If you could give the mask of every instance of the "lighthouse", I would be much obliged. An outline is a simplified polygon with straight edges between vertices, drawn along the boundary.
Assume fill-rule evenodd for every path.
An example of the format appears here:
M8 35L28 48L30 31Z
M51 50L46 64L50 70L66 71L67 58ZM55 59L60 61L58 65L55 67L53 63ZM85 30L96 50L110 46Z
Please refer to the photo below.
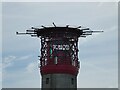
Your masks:
M42 27L38 28L32 27L31 30L26 30L26 32L25 33L21 33L15 32L18 34L28 34L34 37L34 36L40 38L41 42L41 54L39 55L40 65L40 71L42 83L41 87L42 89L47 88L53 89L60 88L71 88L75 90L77 90L77 76L79 72L80 68L80 61L78 58L78 54L79 50L78 45L78 41L79 37L85 37L89 35L92 35L93 32L103 32L101 31L93 31L88 28L82 28L81 26L75 27L71 27L68 25L61 27L57 26L53 23L54 26L50 27L40 26Z

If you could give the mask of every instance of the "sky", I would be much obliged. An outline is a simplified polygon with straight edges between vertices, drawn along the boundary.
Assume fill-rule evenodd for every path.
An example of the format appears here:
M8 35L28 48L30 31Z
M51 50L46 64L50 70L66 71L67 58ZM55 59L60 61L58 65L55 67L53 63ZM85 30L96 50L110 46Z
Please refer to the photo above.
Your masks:
M2 4L2 87L5 88L40 88L41 86L41 78L38 66L39 66L39 61L37 56L40 54L40 39L38 38L33 38L28 35L22 36L17 36L15 33L16 31L25 32L25 30L31 28L32 26L36 27L40 27L42 25L48 26L52 26L52 21L53 23L54 21L57 26L65 26L68 24L72 26L78 26L80 25L84 27L88 27L92 30L101 30L105 31L102 33L94 34L91 36L86 37L88 38L79 38L79 43L78 41L79 49L79 59L81 62L81 67L78 75L78 79L77 84L78 88L117 88L118 86L118 3L112 2L76 2L72 3L68 2L58 3L46 2L48 3L38 2L25 2L18 2L5 2L3 3Z

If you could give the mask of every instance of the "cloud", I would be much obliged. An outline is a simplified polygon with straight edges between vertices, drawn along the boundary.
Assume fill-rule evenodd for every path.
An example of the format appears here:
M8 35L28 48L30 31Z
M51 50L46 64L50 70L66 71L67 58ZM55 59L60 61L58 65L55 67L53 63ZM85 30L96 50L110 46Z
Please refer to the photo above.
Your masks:
M9 57L5 57L3 60L3 63L9 63L13 61L13 59L14 61L16 57L14 56L7 56Z
M33 55L28 55L19 57L18 56L18 60L27 60Z
M16 58L15 56L10 56L3 58L2 68L4 69L13 65L13 63Z
M31 62L33 63L29 63L29 64L26 68L27 72L32 73L33 73L36 68L38 64L35 62Z
M110 65L113 64L115 65L114 61L109 61L110 59L106 62L105 60L105 63L97 59L94 60L96 60L95 64L92 60L91 62L91 59L88 59L88 61L86 60L82 61L79 75L78 76L78 88L109 88L107 87L112 85L114 87L112 88L117 88L118 76L117 70L118 72L116 65L115 68L112 66ZM105 84L102 84L103 83Z
M7 56L3 58L3 65L2 63L3 72L2 70L3 75L2 80L4 81L0 81L3 83L3 88L40 88L40 83L39 85L40 81L39 74L38 62L34 61L30 62L32 61L30 60L32 56L33 55L17 56L9 55L11 56ZM25 65L21 67L21 65L19 68L19 64L25 64ZM31 80L31 76L32 78L34 80ZM8 69L10 68L13 70ZM14 70L12 69L17 68ZM25 84L22 83L24 82ZM27 64L26 62L27 60Z
M3 88L40 88L40 79L41 81L39 73L39 68L36 66L38 65L37 62L29 62L27 66L21 69L19 69L13 72L12 70L11 72L6 70L3 72L4 77L3 78Z
M1 68L5 69L14 65L15 62L19 61L23 62L20 60L29 60L31 56L32 55L20 56L14 56L10 55L12 56L7 56L3 58L2 66L4 66Z

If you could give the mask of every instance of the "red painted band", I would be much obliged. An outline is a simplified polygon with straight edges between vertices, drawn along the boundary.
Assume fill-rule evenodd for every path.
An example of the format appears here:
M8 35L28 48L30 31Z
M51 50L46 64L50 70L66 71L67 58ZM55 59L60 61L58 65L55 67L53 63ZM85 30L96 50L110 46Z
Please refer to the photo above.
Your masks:
M71 65L47 65L42 67L41 66L40 71L42 75L47 74L59 74L57 73L61 74L59 73L64 74L68 74L77 75L78 73L79 68L76 67Z

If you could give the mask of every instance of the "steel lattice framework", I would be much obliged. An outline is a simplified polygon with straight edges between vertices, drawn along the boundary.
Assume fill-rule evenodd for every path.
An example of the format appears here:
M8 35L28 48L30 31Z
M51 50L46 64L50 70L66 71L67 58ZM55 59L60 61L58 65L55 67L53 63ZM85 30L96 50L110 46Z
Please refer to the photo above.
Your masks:
M26 30L26 33L21 33L15 32L18 34L30 34L31 36L35 36L40 38L41 40L41 48L40 65L40 69L42 76L43 74L56 73L67 73L71 74L76 75L78 74L79 66L80 68L80 63L78 59L78 38L81 37L85 37L89 35L92 35L92 33L97 32L104 32L102 31L93 31L88 28L82 28L81 26L77 27L71 27L68 25L67 25L64 27L58 27L53 23L54 26L52 27L47 27L43 26L40 28L36 28L32 27L31 30Z

